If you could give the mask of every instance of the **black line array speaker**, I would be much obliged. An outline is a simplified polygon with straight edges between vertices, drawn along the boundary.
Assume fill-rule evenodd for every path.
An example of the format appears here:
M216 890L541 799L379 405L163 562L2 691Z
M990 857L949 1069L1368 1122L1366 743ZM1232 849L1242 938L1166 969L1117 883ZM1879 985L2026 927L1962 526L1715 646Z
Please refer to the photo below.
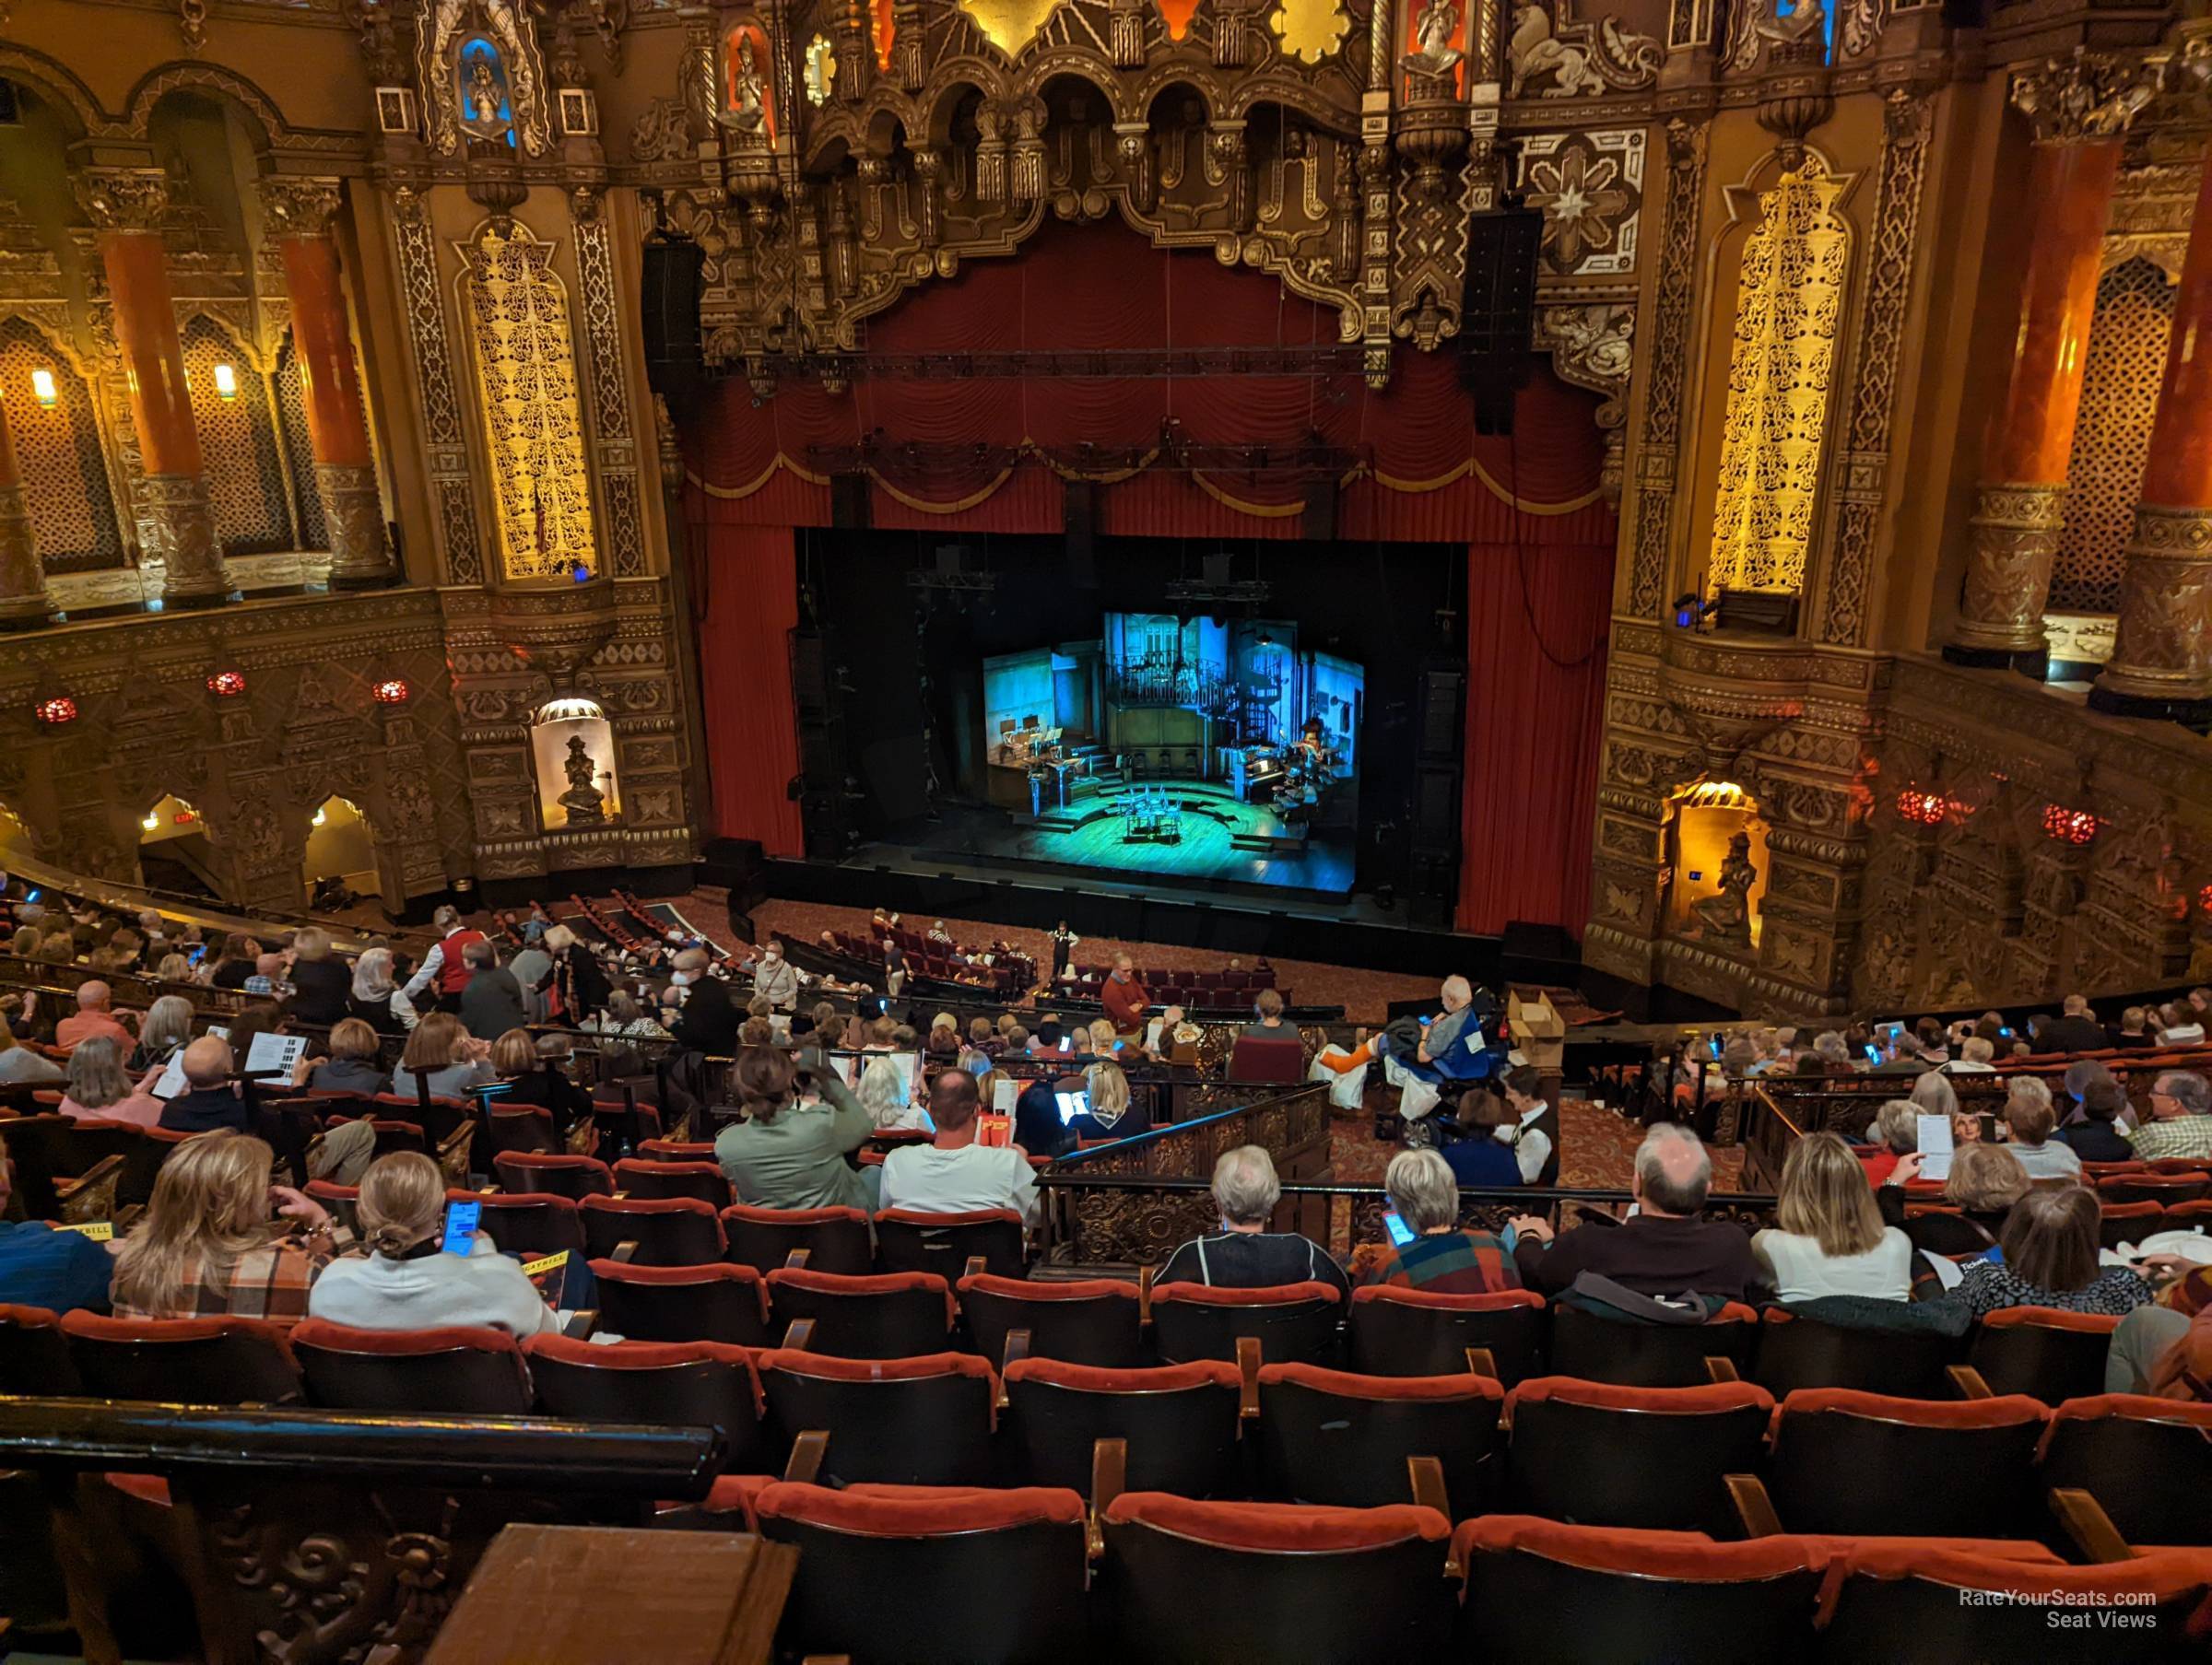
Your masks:
M1456 900L1461 838L1465 676L1464 664L1437 660L1424 666L1420 673L1416 764L1406 899L1408 915L1416 923L1441 928L1450 927Z
M864 471L835 473L830 476L831 497L831 527L841 530L867 530L871 523L869 477Z
M1421 672L1420 687L1418 761L1425 766L1458 768L1461 764L1461 732L1465 695L1464 668L1457 665L1433 665Z
M1471 217L1459 340L1462 356L1462 381L1473 395L1477 432L1499 435L1512 430L1513 397L1528 378L1533 342L1537 264L1544 218L1538 211L1524 208L1501 208Z
M643 247L640 308L649 384L677 410L696 398L705 384L705 366L700 329L700 302L704 253L702 247L686 238L646 242Z

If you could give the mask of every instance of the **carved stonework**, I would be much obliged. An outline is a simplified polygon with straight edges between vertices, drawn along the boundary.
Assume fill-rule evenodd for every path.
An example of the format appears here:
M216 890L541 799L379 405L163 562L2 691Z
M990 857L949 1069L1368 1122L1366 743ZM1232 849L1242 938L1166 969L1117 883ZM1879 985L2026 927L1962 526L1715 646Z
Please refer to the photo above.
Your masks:
M1508 96L1566 99L1639 89L1655 83L1664 53L1657 40L1624 29L1614 16L1604 16L1595 26L1568 21L1570 0L1521 0L1513 8L1512 33L1505 50L1512 72Z
M42 623L52 612L25 496L20 485L0 486L0 629Z
M257 182L267 233L272 236L319 237L328 235L342 201L342 185L339 179L296 175L268 175Z
M1637 501L1629 605L1638 616L1654 616L1662 604L1671 543L1672 516L1688 352L1691 302L1697 276L1700 219L1706 155L1706 132L1702 124L1677 118L1667 126L1668 175L1642 432L1639 442Z
M2048 595L2052 566L2063 527L2065 486L2013 483L1980 487L1971 524L1968 564L1955 642L1964 649L2024 653L2041 651L2045 644L2041 619Z
M2030 119L2038 143L2097 143L2120 137L2158 91L2158 67L2145 61L2077 47L2068 57L2053 57L2013 73L2008 90L2010 102Z
M161 596L168 604L206 604L229 591L205 480L201 475L147 475L139 479L137 494L138 524L144 565L160 564L164 573Z
M1644 170L1645 133L1637 129L1531 135L1521 145L1520 180L1525 204L1545 213L1542 250L1545 270L1557 276L1623 276L1636 270L1637 242Z
M159 231L170 206L170 179L161 168L88 168L72 171L72 182L78 201L99 231Z
M1551 353L1554 370L1562 380L1606 395L1594 419L1606 440L1600 486L1608 502L1617 504L1620 491L1622 440L1633 351L1635 308L1628 303L1602 302L1540 307L1536 318L1536 346Z
M323 502L331 547L330 580L341 586L363 587L388 580L392 571L380 493L373 466L320 463L316 464L317 486Z
M2098 685L2106 693L2149 699L2198 698L2212 693L2212 510L2164 508L2146 503L2136 509L2134 534L2125 550L2125 568L2115 647Z

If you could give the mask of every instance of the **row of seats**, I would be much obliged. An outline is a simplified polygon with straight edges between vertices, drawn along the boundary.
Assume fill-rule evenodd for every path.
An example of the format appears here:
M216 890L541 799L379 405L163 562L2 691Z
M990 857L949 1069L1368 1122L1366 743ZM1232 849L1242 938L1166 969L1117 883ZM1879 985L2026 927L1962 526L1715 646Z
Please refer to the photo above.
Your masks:
M1205 998L1213 995L1237 995L1277 987L1275 967L1265 965L1253 969L1204 971L1191 967L1136 968L1132 974L1158 1002L1165 999L1161 991L1172 988L1198 995L1200 1003L1219 1003ZM1111 967L1080 967L1071 976L1062 975L1058 986L1071 992L1094 992L1111 972Z
M2113 1394L2048 1406L2018 1394L1945 1404L1839 1389L1804 1389L1779 1400L1751 1382L1653 1390L1555 1376L1504 1386L1471 1371L1417 1378L1368 1377L1302 1365L1263 1365L1249 1345L1239 1358L1128 1371L1027 1357L999 1372L976 1356L947 1352L888 1360L846 1360L796 1349L535 1337L524 1344L494 1330L359 1331L311 1319L289 1331L248 1319L132 1320L0 1307L10 1391L217 1404L302 1402L366 1412L552 1415L568 1420L720 1428L724 1474L772 1472L794 1459L843 1484L1091 1484L1106 1441L1126 1484L1194 1497L1253 1494L1338 1506L1374 1507L1403 1497L1409 1455L1438 1463L1441 1507L1455 1520L1506 1509L1608 1526L1735 1535L1746 1530L2044 1540L2039 1498L2053 1486L2088 1490L2132 1542L2212 1544L2212 1406ZM730 1506L735 1479L708 1506Z

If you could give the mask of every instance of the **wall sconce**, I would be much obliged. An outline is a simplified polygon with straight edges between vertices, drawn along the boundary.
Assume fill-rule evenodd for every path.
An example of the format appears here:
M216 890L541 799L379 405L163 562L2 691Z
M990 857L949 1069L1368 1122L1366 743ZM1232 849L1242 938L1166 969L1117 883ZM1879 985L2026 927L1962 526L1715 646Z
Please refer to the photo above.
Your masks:
M1924 826L1939 825L1945 817L1947 806L1943 794L1908 788L1900 791L1897 802L1898 813L1902 819Z
M326 822L326 809L318 807L312 818L311 826L317 827L324 826Z
M247 685L243 673L234 669L227 669L211 674L206 680L206 686L210 692L221 698L232 698L244 694Z
M238 390L236 372L232 366L225 362L218 362L213 368L213 380L216 393L220 399L226 402L233 401L237 397Z
M40 722L51 726L57 726L76 721L79 713L76 700L65 695L56 695L39 700L34 707L34 713Z
M402 678L391 677L375 682L371 690L373 699L381 705L396 706L406 703L411 695L408 684Z
M149 811L142 819L140 824L143 830L149 832L159 830L160 823L159 813Z
M2047 804L2043 813L2042 823L2046 836L2054 840L2085 847L2094 841L2099 830L2099 819L2093 812L2071 809L2053 802Z
M58 405L58 387L54 372L50 368L35 368L31 373L32 389L36 402L41 409L52 410Z

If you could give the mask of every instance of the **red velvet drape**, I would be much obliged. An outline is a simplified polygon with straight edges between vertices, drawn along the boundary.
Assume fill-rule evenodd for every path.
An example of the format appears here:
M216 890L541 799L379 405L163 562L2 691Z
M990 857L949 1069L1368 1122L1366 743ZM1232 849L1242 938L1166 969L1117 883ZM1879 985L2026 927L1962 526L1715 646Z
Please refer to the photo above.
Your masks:
M1493 934L1512 920L1563 926L1579 940L1588 915L1591 841L1602 740L1602 708L1615 551L1612 543L1537 547L1473 544L1468 549L1466 766L1463 780L1462 857L1456 923L1461 931Z
M757 839L770 856L797 858L804 854L800 805L788 795L788 785L801 769L791 674L791 639L797 623L797 569L791 528L704 522L702 500L693 492L689 507L691 545L701 557L694 564L694 607L699 616L702 697L708 734L714 826L719 837Z

